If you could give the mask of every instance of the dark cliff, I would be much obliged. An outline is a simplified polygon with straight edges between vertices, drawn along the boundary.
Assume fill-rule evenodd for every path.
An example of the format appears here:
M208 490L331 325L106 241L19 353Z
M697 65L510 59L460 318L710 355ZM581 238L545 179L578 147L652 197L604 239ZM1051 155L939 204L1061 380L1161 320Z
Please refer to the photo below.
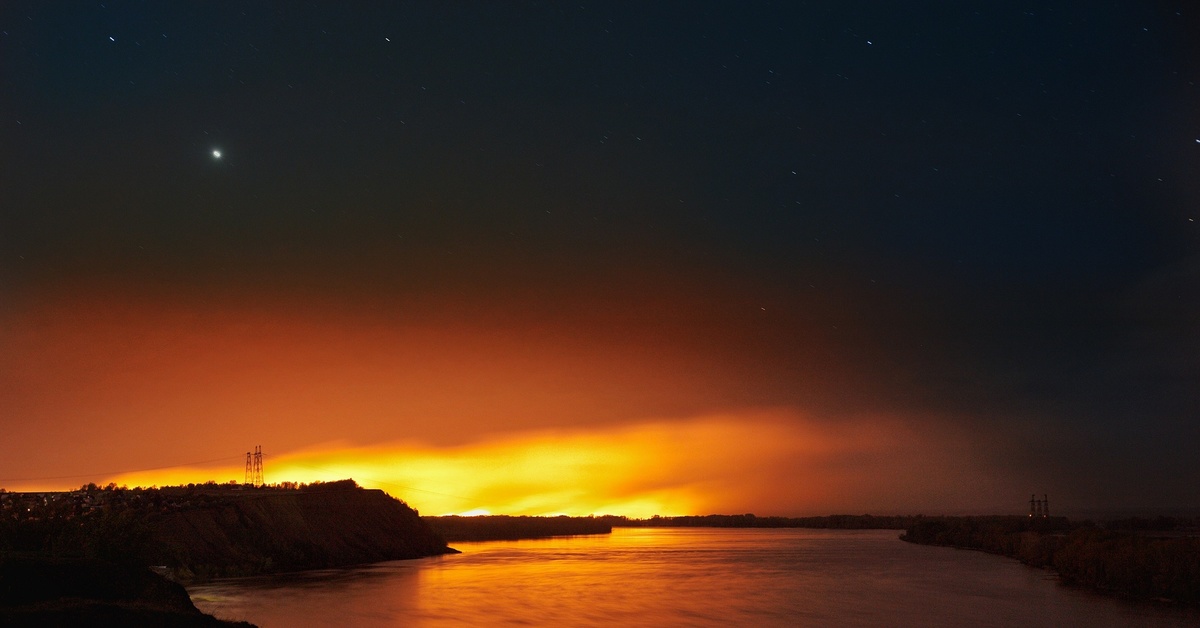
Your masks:
M455 552L409 506L381 491L359 488L351 483L334 483L301 490L251 490L199 496L190 506L157 515L150 520L144 560L153 565L165 565L182 578L207 578L343 566L388 560L417 558Z
M89 486L77 491L58 493L0 493L0 553L55 558L89 558L146 566L164 567L177 578L187 580L344 566L386 560L417 558L454 552L437 532L430 528L411 507L381 491L360 488L351 480L303 486L254 488L237 485L208 484L144 489L97 488Z

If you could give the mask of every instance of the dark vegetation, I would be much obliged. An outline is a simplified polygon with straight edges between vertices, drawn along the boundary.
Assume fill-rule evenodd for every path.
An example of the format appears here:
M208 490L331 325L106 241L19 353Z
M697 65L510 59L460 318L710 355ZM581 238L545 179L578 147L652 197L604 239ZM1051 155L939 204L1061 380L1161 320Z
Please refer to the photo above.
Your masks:
M97 559L167 567L177 579L186 580L322 568L441 554L454 551L410 507L378 490L361 489L351 480L290 488L208 484L146 489L96 488L93 484L65 494L0 493L0 552Z
M0 626L154 626L187 628L253 626L244 622L225 622L203 613L194 606L182 585L163 578L144 567L91 559L71 559L9 555L0 559Z
M939 517L922 520L906 530L901 539L909 542L980 550L1012 557L1032 566L1055 569L1064 583L1086 586L1101 591L1142 599L1166 600L1200 606L1200 521L1176 518L1129 519L1098 524L1088 522L1073 524L1066 519L1031 520L1027 517Z
M150 565L182 581L332 567L455 552L407 505L379 491L360 488L351 479L338 482L254 488L234 484L132 489L87 485L77 491L54 493L0 493L0 557L4 566L0 587L0 624L75 625L84 617L84 625L223 625L195 610L182 587L149 570Z
M363 489L348 481L307 486L298 490L254 489L222 495L200 495L192 507L163 512L151 525L150 541L144 545L149 563L171 566L183 578L208 578L334 567L397 559L408 559L454 552L436 532L423 522L416 511L379 490Z

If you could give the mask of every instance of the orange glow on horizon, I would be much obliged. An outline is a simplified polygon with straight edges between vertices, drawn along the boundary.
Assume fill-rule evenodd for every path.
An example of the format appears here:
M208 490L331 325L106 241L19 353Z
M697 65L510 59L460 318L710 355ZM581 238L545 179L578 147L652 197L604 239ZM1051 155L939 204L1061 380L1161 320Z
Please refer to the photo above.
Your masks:
M301 308L286 299L187 298L94 288L57 292L0 311L7 351L0 352L0 405L13 420L5 425L12 447L0 463L0 485L9 490L68 490L89 482L144 486L243 481L245 448L264 445L268 483L353 479L363 486L382 489L428 514L621 515L636 516L753 512L768 516L917 510L947 504L947 495L986 496L1022 493L982 467L978 439L944 417L831 415L808 397L852 397L860 392L823 375L839 363L820 337L779 347L764 331L776 323L705 306L702 297L676 302L661 295L630 311L581 299L547 309L496 308L399 298L385 303L326 301L318 308ZM746 342L764 353L743 354ZM179 465L130 473L120 470Z
M382 489L426 514L596 515L611 514L641 517L752 511L754 504L774 503L775 510L757 514L800 514L838 507L837 494L847 491L861 493L865 486L878 484L881 475L899 479L889 468L899 462L901 452L913 442L903 429L874 422L839 427L782 421L779 416L763 414L748 417L716 416L681 422L656 422L603 430L542 431L520 434L459 447L435 448L409 442L359 447L330 444L270 457L265 462L268 483L330 481L352 478L365 487ZM120 475L107 481L130 486L169 485L243 479L243 466L208 469L182 468ZM855 468L842 462L847 457L876 459L874 463Z

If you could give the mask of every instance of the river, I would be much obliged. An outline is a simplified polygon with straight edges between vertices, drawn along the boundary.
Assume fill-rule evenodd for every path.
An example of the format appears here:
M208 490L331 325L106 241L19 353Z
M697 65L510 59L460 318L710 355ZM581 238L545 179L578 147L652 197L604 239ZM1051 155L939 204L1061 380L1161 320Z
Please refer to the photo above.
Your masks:
M269 577L223 580L188 588L197 607L220 618L246 620L265 628L319 626L379 627L384 626L544 625L565 626L981 626L1200 627L1200 611L1125 601L1058 584L1051 572L1027 567L1013 560L977 552L908 544L898 540L899 531L834 531L799 529L616 528L612 534L523 541L454 544L463 554Z

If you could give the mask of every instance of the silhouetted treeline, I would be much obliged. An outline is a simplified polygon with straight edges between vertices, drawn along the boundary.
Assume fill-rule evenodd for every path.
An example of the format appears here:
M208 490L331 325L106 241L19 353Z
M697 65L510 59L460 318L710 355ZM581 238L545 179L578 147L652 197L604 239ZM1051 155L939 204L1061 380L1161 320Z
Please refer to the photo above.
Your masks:
M706 527L729 528L807 528L830 529L905 529L925 518L921 515L909 516L837 515L811 517L779 517L775 516L759 517L752 514L723 515L718 514L700 516L656 516L644 519L639 519L616 516L607 516L598 518L616 527Z
M1040 567L1049 566L1055 539L1050 533L1061 533L1070 529L1070 522L1065 518L1034 519L1018 516L977 516L973 517L934 517L916 522L901 535L902 540L920 544L949 546L967 549L973 549L1017 558L1030 565Z
M7 493L0 505L0 555L13 553L66 558L91 558L122 563L149 564L140 553L151 535L143 509L122 499L117 499L99 506L89 502L76 502L66 499L48 500L38 497L23 498L23 494Z
M514 540L560 536L610 533L613 527L703 527L726 528L811 528L834 529L904 529L923 519L921 515L911 516L835 515L816 517L758 517L752 514L726 515L713 514L702 516L653 517L642 519L611 515L595 517L478 516L472 517L450 516L422 518L449 542L495 540Z
M1054 568L1064 582L1087 586L1103 591L1145 599L1160 598L1188 604L1200 604L1200 536L1150 534L1146 531L1167 532L1181 531L1194 525L1195 520L1163 518L1155 520L1120 520L1105 523L1103 529L1089 521L1074 526L1067 519L1031 520L1026 517L941 517L920 521L905 531L900 539L915 543L976 549L1012 557L1032 566Z
M529 539L562 536L601 534L611 533L612 527L604 518L556 516L550 517L493 515L493 516L428 516L421 518L448 542Z

